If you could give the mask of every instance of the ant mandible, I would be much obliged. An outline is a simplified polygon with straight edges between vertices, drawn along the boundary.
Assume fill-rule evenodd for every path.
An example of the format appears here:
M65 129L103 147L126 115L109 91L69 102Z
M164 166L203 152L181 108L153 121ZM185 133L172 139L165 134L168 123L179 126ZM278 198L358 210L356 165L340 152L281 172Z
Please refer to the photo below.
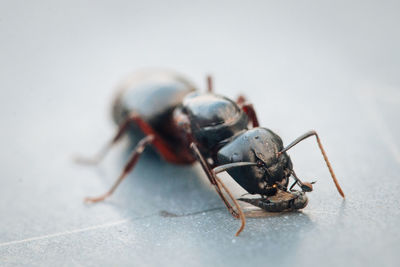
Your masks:
M236 237L245 227L245 216L239 204L230 191L218 177L218 173L225 171L244 189L250 194L261 196L257 198L239 198L243 201L271 212L302 209L308 204L306 193L313 190L313 183L303 182L296 175L290 158L286 152L291 148L308 137L315 136L319 147L338 191L344 199L344 194L337 180L317 133L310 131L302 135L284 148L281 138L269 129L260 127L255 110L243 95L235 101L214 93L212 81L208 76L208 89L206 93L198 92L192 84L180 75L170 72L150 72L150 73L138 75L123 85L113 103L113 118L118 127L115 137L92 159L79 158L79 162L89 164L97 164L106 154L113 145L118 142L126 132L141 137L119 177L109 191L99 197L86 197L85 202L99 202L110 196L135 165L145 148L150 145L168 162L176 164L191 164L199 162L212 185L233 217L241 219L241 225L237 232ZM289 177L294 177L294 183L289 187ZM293 190L295 184L300 187L301 191Z

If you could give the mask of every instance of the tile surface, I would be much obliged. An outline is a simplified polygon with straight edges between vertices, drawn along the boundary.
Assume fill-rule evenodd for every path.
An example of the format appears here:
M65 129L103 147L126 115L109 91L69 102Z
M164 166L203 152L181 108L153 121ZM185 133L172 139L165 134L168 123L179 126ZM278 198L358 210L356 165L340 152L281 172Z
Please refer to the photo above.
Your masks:
M116 266L243 266L247 264L258 266L397 266L400 248L400 202L399 198L400 136L400 63L399 4L395 1L336 1L330 4L317 1L255 1L251 3L228 1L193 3L186 2L86 1L43 2L1 1L0 6L0 163L0 265L55 266ZM83 197L105 192L119 173L130 152L128 139L118 145L98 168L88 168L73 164L72 157L78 153L92 154L115 132L110 117L110 106L115 86L130 73L148 67L168 68L183 72L204 91L206 73L215 76L215 88L218 93L234 98L242 92L254 103L261 124L277 132L286 144L309 129L316 129L319 133L347 198L343 202L337 193L315 142L310 139L290 151L296 172L305 180L318 180L308 206L301 212L248 218L245 230L238 238L233 236L240 223L231 218L207 182L198 165L184 167L167 164L148 151L110 200L94 205L83 205ZM238 196L244 192L225 175L225 180Z

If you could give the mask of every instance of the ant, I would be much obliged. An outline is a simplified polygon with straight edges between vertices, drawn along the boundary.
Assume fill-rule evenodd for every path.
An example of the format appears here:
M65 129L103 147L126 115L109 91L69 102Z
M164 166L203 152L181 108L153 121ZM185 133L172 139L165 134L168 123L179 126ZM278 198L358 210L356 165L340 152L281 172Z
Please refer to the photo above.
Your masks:
M122 86L115 99L113 106L113 118L118 127L118 131L112 140L92 159L78 159L79 163L98 164L113 145L126 133L141 137L119 177L109 191L97 197L86 197L85 202L97 202L102 201L111 195L126 176L134 167L145 148L151 145L167 162L178 164L191 164L199 162L212 185L233 217L241 219L241 225L236 233L236 237L245 228L245 216L238 202L222 181L218 178L217 174L225 171L243 188L251 195L261 195L257 198L242 198L238 199L271 212L303 209L308 203L306 193L313 190L312 183L301 181L294 172L292 163L287 151L300 142L314 135L338 191L344 199L344 194L339 184L316 131L310 131L302 135L285 147L280 137L267 128L260 127L253 105L248 102L244 96L239 96L236 101L214 93L211 77L207 78L208 89L206 93L198 92L192 84L180 75L170 72L151 72L146 74L139 75ZM295 178L293 184L289 187L289 177ZM302 191L293 189L297 184Z

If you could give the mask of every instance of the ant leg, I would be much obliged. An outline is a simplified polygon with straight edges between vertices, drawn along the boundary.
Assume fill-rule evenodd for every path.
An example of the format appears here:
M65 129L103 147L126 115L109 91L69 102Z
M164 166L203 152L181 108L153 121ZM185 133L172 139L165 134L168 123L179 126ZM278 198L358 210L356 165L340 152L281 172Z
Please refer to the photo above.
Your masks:
M245 96L242 94L241 94L237 97L236 102L239 106L240 106L247 102L248 102L246 96Z
M314 136L316 137L316 140L320 149L322 154L330 173L334 183L340 195L344 198L345 196L338 182L335 174L326 154L319 137L316 131L312 130L304 134L296 139L291 143L279 152L277 154L278 158L282 153L284 153L297 144L302 141L309 137Z
M214 91L213 88L213 80L210 74L209 76L208 74L207 79L207 91L208 93L212 93Z
M245 96L243 95L239 95L239 96L236 101L236 102L241 109L245 112L251 121L252 123L252 127L257 127L259 126L259 122L254 108L252 104L248 102Z
M92 203L102 201L111 195L126 176L129 172L131 172L133 168L137 162L140 156L146 147L146 146L150 144L154 141L154 137L153 135L149 135L140 140L139 142L132 153L130 158L119 177L118 178L109 191L102 195L97 197L89 197L85 198L85 202L89 202Z
M112 139L112 140L107 143L96 155L91 158L88 158L78 157L75 159L77 163L84 164L92 165L96 165L102 160L103 160L107 153L109 152L113 145L115 145L121 138L128 129L130 124L131 122L132 124L132 115L139 116L133 113L131 113L133 114L126 119L124 120L122 124L120 124L116 134L115 135Z
M194 161L193 156L188 152L184 151L180 151L180 153L176 153L170 146L144 119L142 119L138 114L134 113L130 116L131 121L136 124L145 135L152 135L155 137L153 143L154 146L164 159L169 162L179 164L186 163L190 163Z
M244 103L241 107L242 109L247 115L250 119L252 123L252 127L258 127L259 125L258 119L256 113L252 104L248 103Z
M128 129L131 123L135 123L142 131L146 135L153 135L155 138L153 144L164 158L169 161L175 163L184 163L189 159L190 161L190 156L186 155L179 157L175 154L165 141L159 136L151 126L140 117L140 115L133 111L129 116L120 126L116 134L112 140L92 158L77 158L76 161L82 164L98 164L104 157L113 145L117 143Z
M240 206L227 187L223 183L216 175L214 171L212 171L209 165L204 158L195 143L191 143L191 147L197 159L200 163L204 171L205 171L210 182L214 187L216 191L222 200L233 217L241 219L241 226L237 232L236 231L236 236L238 236L245 226L245 217L243 212L240 207ZM236 207L237 211L236 212L229 202L224 195L221 189L225 191Z

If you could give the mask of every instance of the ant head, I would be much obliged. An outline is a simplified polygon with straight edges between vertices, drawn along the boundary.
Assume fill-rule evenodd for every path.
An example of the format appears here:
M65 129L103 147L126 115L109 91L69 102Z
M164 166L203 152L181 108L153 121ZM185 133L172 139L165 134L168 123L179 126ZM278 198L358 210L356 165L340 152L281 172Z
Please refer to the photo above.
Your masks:
M285 152L278 156L278 152L282 150L283 146L282 141L279 136L268 129L259 127L246 131L227 144L218 152L218 163L223 164L242 162L250 162L255 163L255 166L246 166L229 169L228 172L245 190L252 194L272 195L276 192L275 184L287 186L288 179L291 174L292 168L292 164L288 155Z

